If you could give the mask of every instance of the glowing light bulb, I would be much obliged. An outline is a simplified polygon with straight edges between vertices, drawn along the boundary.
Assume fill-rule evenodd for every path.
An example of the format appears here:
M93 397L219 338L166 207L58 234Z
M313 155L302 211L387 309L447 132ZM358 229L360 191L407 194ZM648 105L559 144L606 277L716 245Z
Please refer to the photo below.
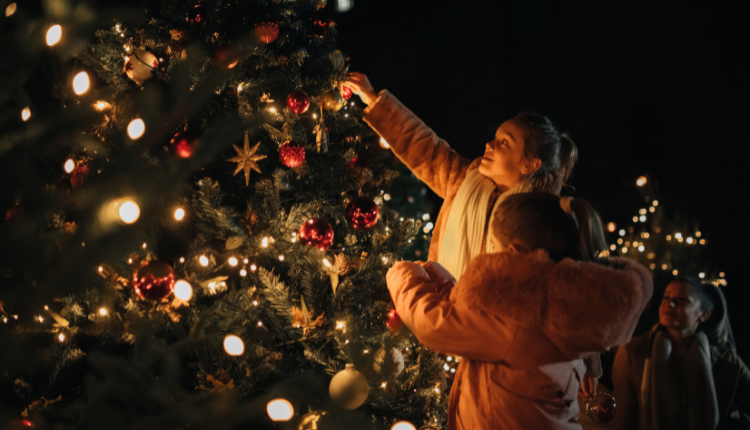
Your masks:
M185 216L185 212L183 208L177 208L174 213L174 217L177 221L181 221L184 217Z
M66 172L67 173L71 173L75 168L75 164L74 160L70 159L68 159L64 164L64 169Z
M719 275L720 278L724 278L725 276L725 272L720 272Z
M386 201L390 201L391 199L391 195L389 193L385 193L387 194L384 194L383 199Z
M257 266L254 264L253 263L250 267L251 271L253 271L253 272L257 270Z
M120 206L119 213L121 220L127 224L131 224L135 222L139 218L140 212L139 206L134 202L129 200L125 202Z
M127 129L128 136L133 140L136 140L143 136L145 132L145 124L143 120L139 118L136 118L131 121L128 126Z
M31 114L30 108L29 107L25 107L22 111L21 115L22 119L24 122L28 120L30 118Z
M186 302L190 300L192 296L193 292L191 285L187 282L183 280L178 280L174 286L174 295L180 300Z
M337 329L343 329L345 325L346 324L342 321L337 321L336 328Z
M699 231L698 230L695 234L695 236L700 238L702 233Z
M652 203L653 206L658 206L659 204L658 200L654 200Z
M228 355L237 356L244 354L244 342L238 337L234 335L227 335L224 340L224 348Z
M107 309L102 307L102 308L99 309L99 314L102 316L106 316L108 313Z
M284 255L279 255L279 259L280 261L284 261L284 257L285 259Z
M390 147L390 145L388 143L385 139L381 137L380 142L380 146L385 149L391 148Z
M287 421L291 419L294 414L294 410L292 404L288 401L284 399L275 399L270 401L267 405L267 412L270 418L274 421Z
M695 240L691 237L688 237L686 240L688 244L692 244L694 241Z
M14 3L10 3L6 8L5 12L5 16L8 17L12 16L16 11L17 9L17 5L14 1Z
M75 76L73 80L73 86L74 92L78 95L84 94L89 89L90 85L90 81L89 77L87 73L82 71Z
M96 110L101 111L111 108L111 104L105 101L98 101L93 105Z
M231 257L228 259L228 263L232 266L237 266L238 262L238 261L235 257Z
M607 230L610 232L614 232L616 229L616 224L613 222L611 222L607 224Z
M262 247L264 247L264 248L268 246L268 237L264 237L262 240Z
M649 208L649 212L654 213L656 210L656 208L652 206L652 207Z
M681 233L677 233L673 236L677 239L681 239L682 237Z
M391 430L416 430L416 427L410 423L406 421L402 421L394 424L391 428ZM435 389L438 391L439 393L439 389Z
M243 268L240 272L240 274L243 278L244 277L247 275L247 271L244 269Z
M641 222L645 222L647 218L645 215L641 215L639 219L640 219Z
M672 274L675 276L677 276L679 272L678 271L676 268L675 270L673 270Z
M641 246L638 246L638 250L641 252L642 252L646 249L645 248L643 245L639 245Z
M322 260L324 264L326 267L330 267L332 266L330 262L325 258Z
M52 25L48 30L46 34L46 41L49 46L52 46L58 43L61 39L62 33L62 29L60 25Z
M206 267L209 263L209 262L208 258L204 255L201 255L199 258L199 262L201 265L202 266Z
M58 340L61 342L64 342L65 339L65 335L62 333L61 332L58 336Z
M636 183L638 187L642 187L647 183L647 179L645 176L641 176L637 179Z
M620 229L622 230L619 230L619 235L621 236L625 236L626 232L624 229Z
M422 217L422 219L425 221L429 221L430 219L430 215L426 213L426 215L425 213Z
M705 278L705 273L701 272L698 276L702 279Z

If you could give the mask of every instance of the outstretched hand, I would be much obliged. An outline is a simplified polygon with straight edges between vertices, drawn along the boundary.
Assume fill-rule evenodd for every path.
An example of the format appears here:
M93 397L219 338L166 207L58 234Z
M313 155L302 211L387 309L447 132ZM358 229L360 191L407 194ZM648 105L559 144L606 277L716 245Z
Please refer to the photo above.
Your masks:
M369 106L376 100L378 96L366 75L356 72L349 72L346 86L352 89L353 92L358 95L365 104Z

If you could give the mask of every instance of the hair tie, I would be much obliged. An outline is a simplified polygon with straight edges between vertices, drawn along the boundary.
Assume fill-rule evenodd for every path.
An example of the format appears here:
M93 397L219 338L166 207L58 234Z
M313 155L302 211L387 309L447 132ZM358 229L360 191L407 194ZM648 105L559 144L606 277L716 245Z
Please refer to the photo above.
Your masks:
M572 204L573 197L561 197L560 200L560 206L565 213L571 215L577 227L578 227L578 223L577 218L574 212L573 213L571 202Z

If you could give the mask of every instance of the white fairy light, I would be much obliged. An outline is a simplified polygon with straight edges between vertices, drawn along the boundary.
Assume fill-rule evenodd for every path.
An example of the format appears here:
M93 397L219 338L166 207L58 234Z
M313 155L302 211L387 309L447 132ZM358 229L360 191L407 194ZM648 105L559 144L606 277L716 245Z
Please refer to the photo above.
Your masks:
M136 118L131 121L128 126L127 129L128 136L133 140L136 140L143 136L145 132L145 124L143 120L139 118Z
M234 356L239 356L243 354L245 349L243 341L238 337L234 335L227 335L224 340L224 348L227 354Z
M228 264L229 262L230 266L234 267L238 265L238 261L237 258L233 257L231 257L228 260Z
M140 213L140 209L138 205L131 200L127 200L120 207L118 212L121 220L127 224L131 224L135 222L139 217Z
M108 312L106 308L103 307L99 309L99 314L102 316L107 316Z
M205 267L208 266L209 262L208 258L204 255L201 255L199 258L199 263L203 266Z
M190 300L193 294L193 290L190 284L183 280L178 280L174 286L174 294L180 301L186 302Z
M289 421L293 417L294 413L294 409L291 403L285 399L275 399L270 401L267 405L267 412L270 418L274 421Z
M184 217L185 216L185 212L183 208L177 208L174 213L174 217L177 221L181 221Z
M51 26L48 30L46 34L46 41L48 46L52 46L58 43L61 39L62 34L62 30L61 26L56 24L56 25Z
M22 119L24 122L28 120L30 118L31 114L30 108L27 105L22 111L21 115Z
M90 80L88 75L84 70L75 76L73 80L73 87L74 91L77 95L81 95L85 93L89 89L90 85Z

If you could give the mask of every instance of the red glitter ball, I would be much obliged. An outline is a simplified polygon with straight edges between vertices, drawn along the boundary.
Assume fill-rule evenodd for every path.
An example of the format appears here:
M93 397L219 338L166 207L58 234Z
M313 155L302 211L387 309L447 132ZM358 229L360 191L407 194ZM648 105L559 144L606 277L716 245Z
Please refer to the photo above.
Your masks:
M350 201L345 210L345 216L349 225L356 230L365 230L374 226L377 222L379 215L377 204L373 200L368 197L360 196Z
M351 88L348 87L344 85L342 85L341 90L341 92L340 90L342 96L345 100L349 100L352 96L353 92L352 92Z
M592 398L586 401L585 408L586 413L593 422L603 424L608 424L612 422L616 416L617 412L616 401L614 397L608 394L601 392L595 394Z
M296 90L289 93L286 100L286 104L289 109L294 113L299 115L305 113L308 109L310 105L310 100L309 96L305 93L301 91Z
M327 221L319 219L310 219L303 224L300 228L299 237L301 243L311 247L317 247L319 250L324 251L330 248L333 243L334 237L334 232L332 226Z
M299 166L305 161L305 149L301 144L295 141L290 141L283 144L279 149L279 158L281 163L287 167L292 168Z
M191 156L194 149L199 142L199 138L192 131L183 131L175 134L170 141L170 149L181 158L188 158Z
M276 23L268 22L264 22L256 24L255 29L255 33L258 38L263 42L267 44L271 43L277 39L279 35L279 28Z
M74 170L70 174L70 181L73 188L80 186L84 183L88 173L89 169L87 163L83 163L75 166Z
M187 19L190 24L194 26L204 25L206 22L208 14L205 6L198 4L188 11L188 17Z
M175 282L174 272L171 266L161 261L151 261L140 268L134 273L133 282L135 292L143 299L155 301L159 301L165 298L173 291Z
M392 335L399 334L403 327L403 322L395 309L389 311L387 320L386 325L389 329Z

